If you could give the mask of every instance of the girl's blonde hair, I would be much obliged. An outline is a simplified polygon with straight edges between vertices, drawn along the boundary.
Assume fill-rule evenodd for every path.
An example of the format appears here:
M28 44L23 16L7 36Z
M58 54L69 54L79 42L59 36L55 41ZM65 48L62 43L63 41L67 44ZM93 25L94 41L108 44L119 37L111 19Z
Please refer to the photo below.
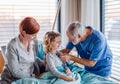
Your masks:
M50 31L46 33L44 37L44 48L46 52L47 53L52 51L53 49L52 41L53 42L54 42L56 37L59 37L60 35L60 33L52 31Z

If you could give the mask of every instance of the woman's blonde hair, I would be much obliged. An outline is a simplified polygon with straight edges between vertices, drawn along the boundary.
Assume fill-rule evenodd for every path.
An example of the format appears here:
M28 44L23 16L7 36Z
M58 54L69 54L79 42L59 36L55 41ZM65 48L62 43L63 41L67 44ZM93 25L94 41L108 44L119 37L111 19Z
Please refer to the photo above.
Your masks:
M53 49L52 41L53 42L54 42L56 37L59 37L60 35L60 33L52 31L50 31L46 33L44 37L44 48L46 52L47 53L52 51Z

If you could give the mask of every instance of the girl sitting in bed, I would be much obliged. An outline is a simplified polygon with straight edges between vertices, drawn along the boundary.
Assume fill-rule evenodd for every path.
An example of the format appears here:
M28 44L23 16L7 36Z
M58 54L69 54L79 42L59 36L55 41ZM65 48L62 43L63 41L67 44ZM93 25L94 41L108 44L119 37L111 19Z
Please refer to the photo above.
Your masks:
M46 53L46 70L49 71L54 75L63 79L67 81L73 81L74 79L74 78L66 76L66 74L70 74L71 72L69 68L67 68L65 63L63 62L62 61L59 57L61 53L57 51L58 47L60 46L61 40L60 34L52 31L51 32L47 32L44 39L44 44L45 48L44 46ZM61 66L62 68L63 69L60 68ZM61 73L64 72L66 73Z

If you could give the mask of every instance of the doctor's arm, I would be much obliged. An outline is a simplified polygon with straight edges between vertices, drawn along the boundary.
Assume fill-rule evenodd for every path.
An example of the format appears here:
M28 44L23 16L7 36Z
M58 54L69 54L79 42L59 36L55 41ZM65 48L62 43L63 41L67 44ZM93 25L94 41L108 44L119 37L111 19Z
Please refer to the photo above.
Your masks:
M67 55L69 54L61 56L61 59L64 61L71 60L80 64L87 66L91 66L91 67L95 65L96 63L96 61L91 60L77 57L72 55Z

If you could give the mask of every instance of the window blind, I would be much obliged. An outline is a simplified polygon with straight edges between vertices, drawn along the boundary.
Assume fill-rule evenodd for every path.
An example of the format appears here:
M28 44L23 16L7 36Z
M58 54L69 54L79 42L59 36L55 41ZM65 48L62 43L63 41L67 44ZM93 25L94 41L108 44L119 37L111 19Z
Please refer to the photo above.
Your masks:
M56 1L58 0L0 0L0 46L2 45L6 45L10 39L18 35L19 33L19 29L18 27L20 22L23 18L27 16L31 16L35 18L38 22L40 25L40 30L38 35L38 39L41 40L42 40L45 33L46 32L52 30L52 26L54 19L56 11L57 2Z
M113 58L112 71L111 79L118 81L120 84L120 0L104 0L104 14L105 12L104 17L104 21L105 35L107 39L113 54Z

